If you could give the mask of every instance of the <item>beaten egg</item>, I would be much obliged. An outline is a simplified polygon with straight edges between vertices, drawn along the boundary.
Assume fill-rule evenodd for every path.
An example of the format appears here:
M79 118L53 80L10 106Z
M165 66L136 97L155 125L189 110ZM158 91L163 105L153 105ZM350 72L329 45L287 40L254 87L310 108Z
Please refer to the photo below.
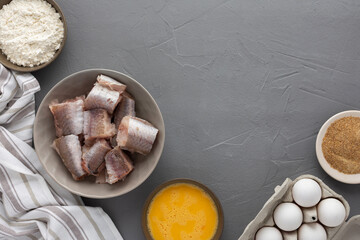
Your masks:
M166 187L157 193L152 199L147 212L147 226L151 235L154 240L209 240L213 238L218 226L218 214L216 206L212 198L203 190L199 187L192 184L184 183L176 183Z

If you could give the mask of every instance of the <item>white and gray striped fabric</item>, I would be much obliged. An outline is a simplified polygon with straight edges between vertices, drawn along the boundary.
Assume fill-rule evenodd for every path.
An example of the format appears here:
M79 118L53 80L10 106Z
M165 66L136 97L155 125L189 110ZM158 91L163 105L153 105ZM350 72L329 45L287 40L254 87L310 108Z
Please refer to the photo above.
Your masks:
M61 187L50 178L42 167L34 150L30 145L32 141L32 129L35 116L35 102L34 94L41 89L35 78L30 74L11 72L0 64L0 239L64 239L68 240L105 239L123 239L110 218L101 208L85 207L80 197L74 195Z

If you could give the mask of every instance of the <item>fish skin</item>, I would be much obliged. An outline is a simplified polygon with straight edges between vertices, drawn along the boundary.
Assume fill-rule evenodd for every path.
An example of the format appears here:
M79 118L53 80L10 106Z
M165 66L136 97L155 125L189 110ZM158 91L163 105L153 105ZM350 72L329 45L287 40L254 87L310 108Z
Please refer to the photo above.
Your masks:
M84 102L85 96L81 96L73 99L66 100L61 103L54 101L49 104L49 108L54 118L54 122L56 131L56 136L59 137L72 134L77 135L81 134L83 131L83 122Z
M110 138L116 134L115 125L111 123L111 118L107 111L104 109L93 109L84 112L84 131L85 144L87 145L91 144L91 140L95 139L96 138Z
M114 110L122 98L120 92L112 90L99 84L100 83L95 83L94 87L92 89L86 98L84 104L85 110L88 110L100 108L104 109L110 114L112 114Z
M129 116L125 116L120 123L117 135L117 142L121 149L127 150L131 152L135 152L139 153L143 155L147 155L151 150L156 138L158 131L153 125L145 120L135 117Z
M104 167L102 171L99 172L98 176L96 176L96 178L95 183L100 184L108 183L106 181L106 168ZM104 165L105 167L105 164Z
M114 115L114 123L117 130L123 117L127 116L131 116L135 117L136 116L135 109L135 101L133 97L129 94L126 92L125 91L122 95L122 99L115 110Z
M121 101L116 108L113 115L114 119L114 123L117 130L123 117L128 115L131 116L136 116L135 107L135 101L133 97L128 93L126 91L122 93L122 99ZM112 146L113 147L117 146L116 137L117 139L117 133L110 141L110 142Z
M111 150L111 148L109 144L106 140L102 139L97 139L94 144L90 147L86 146L87 145L83 146L82 151L82 166L84 170L85 171L90 175L92 175L97 176L104 166L104 158L107 152Z
M83 139L84 146L82 147L90 147L95 143L97 139L95 138L89 138L89 137L84 135L84 141Z
M106 169L105 161L105 157L104 156L104 160L98 168L98 170L97 168L98 174L96 175L97 177L100 173L101 172L105 169Z
M115 134L110 140L110 144L113 148L117 146L117 142L116 137L117 139L117 134Z
M82 165L82 160L81 156L82 154L80 142L78 136L74 135L66 135L68 136L63 136L54 140L52 147L55 149L61 158L64 164L69 171L71 173L74 180L80 180L86 176L87 176L87 173L83 170Z
M101 74L97 76L97 82L101 85L108 88L108 89L120 92L120 93L124 92L127 86L112 78L108 76Z
M116 147L107 153L105 157L106 171L106 180L109 184L113 184L119 181L119 180L123 180L131 171L133 171L134 167L130 158L118 147Z

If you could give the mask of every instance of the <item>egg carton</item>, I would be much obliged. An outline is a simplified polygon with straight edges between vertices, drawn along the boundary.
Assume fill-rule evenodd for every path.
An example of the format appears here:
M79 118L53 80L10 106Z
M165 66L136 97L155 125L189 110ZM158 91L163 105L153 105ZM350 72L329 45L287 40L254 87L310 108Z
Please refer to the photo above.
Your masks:
M340 195L335 192L331 189L317 177L310 175L302 175L293 181L288 178L284 181L282 185L274 188L275 192L264 205L263 207L257 215L248 225L238 240L254 240L258 230L263 227L271 227L275 226L273 218L273 212L278 205L283 202L294 202L292 195L292 187L298 180L306 178L315 180L322 187L322 195L321 199L330 198L330 197L338 199L344 204L346 212L346 219L349 217L350 207L347 201ZM352 240L359 239L360 233L360 215L352 218L348 221L337 227L330 227L322 226L325 228L329 240L342 240L347 239ZM306 223L318 222L317 215L316 206L309 208L301 208L303 212L303 222ZM297 240L297 231L287 232L282 231L283 237L284 240ZM347 238L343 237L347 235Z

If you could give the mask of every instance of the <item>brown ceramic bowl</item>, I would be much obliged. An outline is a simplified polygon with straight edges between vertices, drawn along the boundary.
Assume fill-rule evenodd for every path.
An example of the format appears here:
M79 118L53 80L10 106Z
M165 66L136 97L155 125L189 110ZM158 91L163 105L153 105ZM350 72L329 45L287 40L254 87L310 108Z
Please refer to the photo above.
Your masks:
M145 236L147 240L154 240L152 237L148 227L147 216L148 210L151 203L156 194L165 188L171 185L181 183L189 184L194 185L200 188L206 192L211 198L214 202L218 213L218 226L216 231L212 239L210 240L216 240L220 239L223 229L224 223L224 219L222 207L220 202L214 193L208 188L204 185L194 180L188 179L174 179L160 185L153 190L147 199L144 205L142 213L142 228Z
M165 127L161 113L155 101L147 90L139 83L132 78L119 72L105 69L89 69L72 74L61 81L50 90L43 100L38 109L34 125L34 143L37 154L47 173L59 184L73 193L82 196L92 198L108 198L118 196L126 193L136 188L148 178L155 168L159 160L163 150L165 135ZM51 146L56 137L53 117L48 107L51 101L57 99L61 101L88 93L96 82L96 78L100 73L111 77L127 85L127 91L135 98L136 104L136 115L152 123L159 131L151 152L145 156L134 154L130 156L135 161L135 169L127 176L125 180L114 184L95 184L94 179L88 178L82 181L75 181L56 152Z
M6 56L2 52L0 48L0 63L7 67L7 68L21 72L31 72L39 70L47 66L51 63L58 57L62 50L65 44L67 36L67 26L65 18L60 8L57 3L53 0L46 0L47 2L51 4L54 9L59 13L61 18L60 18L63 23L64 27L64 37L59 49L55 52L55 54L52 59L49 60L49 61L34 67L26 67L17 65L8 60ZM5 5L11 2L11 0L0 0L0 10Z

